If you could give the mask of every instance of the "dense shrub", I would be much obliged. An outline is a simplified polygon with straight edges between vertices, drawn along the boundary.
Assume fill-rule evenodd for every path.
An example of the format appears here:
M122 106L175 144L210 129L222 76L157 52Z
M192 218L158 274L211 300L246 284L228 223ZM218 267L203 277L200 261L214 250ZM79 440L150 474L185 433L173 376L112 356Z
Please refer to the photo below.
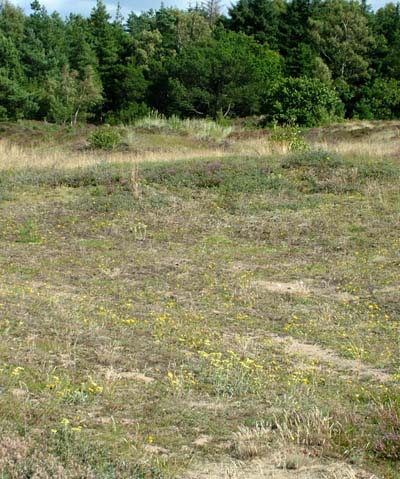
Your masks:
M105 117L108 124L115 125L123 124L128 125L134 124L138 119L148 116L151 112L150 108L144 103L131 103L126 108L122 109L115 113L111 113Z
M314 126L343 116L343 106L335 90L327 85L316 79L304 78L287 78L274 83L266 93L264 98L263 111L265 115L265 123L278 122L279 124L296 123L301 126Z
M88 140L90 147L94 149L113 149L120 145L121 141L121 135L119 131L115 129L111 128L102 128L96 130L89 135Z
M362 119L378 119L385 120L399 118L400 114L400 81L393 79L387 80L381 79L377 79L371 85L364 87L361 91L361 97L355 105L355 115Z

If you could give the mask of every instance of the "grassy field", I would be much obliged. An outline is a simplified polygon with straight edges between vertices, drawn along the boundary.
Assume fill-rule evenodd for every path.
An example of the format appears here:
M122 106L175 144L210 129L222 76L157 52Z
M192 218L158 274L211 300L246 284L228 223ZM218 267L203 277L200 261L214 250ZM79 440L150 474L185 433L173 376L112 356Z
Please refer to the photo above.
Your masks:
M222 479L298 478L303 479L394 479L400 476L400 280L400 123L342 123L286 137L282 133L178 123L172 126L154 121L121 130L121 146L111 151L88 151L86 140L93 128L71 129L31 123L0 125L0 471L1 479L45 478Z

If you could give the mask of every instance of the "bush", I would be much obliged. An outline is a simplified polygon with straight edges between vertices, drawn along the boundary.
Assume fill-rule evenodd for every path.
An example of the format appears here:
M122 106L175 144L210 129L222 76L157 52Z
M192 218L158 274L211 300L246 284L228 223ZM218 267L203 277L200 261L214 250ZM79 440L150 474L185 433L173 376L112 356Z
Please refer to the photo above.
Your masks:
M306 78L286 78L275 83L265 95L263 105L263 112L265 115L265 125L274 122L281 124L295 123L301 126L311 127L328 122L343 116L343 106L335 90L320 81L321 80Z
M306 142L301 136L301 130L296 126L282 126L274 125L271 131L270 141L276 144L283 144L288 146L289 151L293 152L300 151L309 151L309 146Z
M103 129L98 129L93 132L89 135L88 140L90 147L94 149L113 149L117 147L121 144L121 135L119 131L115 129L109 128L101 128Z
M373 119L386 120L395 119L400 117L400 81L393 79L388 80L380 79L376 79L372 84L361 89L361 99L356 103L354 115L359 118L372 120Z
M131 103L127 107L116 112L110 114L106 116L106 122L111 125L118 125L122 124L129 125L133 124L139 119L148 116L151 112L150 108L146 104L142 103Z

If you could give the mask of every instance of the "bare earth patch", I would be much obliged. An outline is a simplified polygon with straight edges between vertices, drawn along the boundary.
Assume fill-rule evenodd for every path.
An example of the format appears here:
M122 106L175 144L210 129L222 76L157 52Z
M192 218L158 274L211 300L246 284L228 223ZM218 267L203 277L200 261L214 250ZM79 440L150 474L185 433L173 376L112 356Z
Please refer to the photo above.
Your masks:
M338 370L346 370L351 371L353 375L369 378L382 383L393 381L393 377L389 374L367 365L359 360L343 358L337 355L334 351L327 349L315 344L306 343L293 338L286 338L276 335L270 335L271 339L276 342L282 344L288 354L303 356L313 360L318 360L324 363L328 363Z
M340 301L350 301L356 299L351 294L344 292L338 292L333 288L328 286L324 287L318 286L311 280L306 279L290 282L282 282L259 280L252 282L253 287L263 289L269 292L281 294L287 294L303 296L316 295L331 298Z
M105 375L108 380L129 380L137 382L142 382L146 384L152 384L155 380L154 378L146 376L146 375L137 371L117 371L111 368L112 369L107 369Z
M322 463L318 460L314 460L303 454L289 455L284 452L278 451L269 458L258 459L247 462L225 462L217 464L199 465L179 479L290 479L294 478L299 479L379 479L378 476L372 475L358 469L353 468L346 464L340 462L326 463Z

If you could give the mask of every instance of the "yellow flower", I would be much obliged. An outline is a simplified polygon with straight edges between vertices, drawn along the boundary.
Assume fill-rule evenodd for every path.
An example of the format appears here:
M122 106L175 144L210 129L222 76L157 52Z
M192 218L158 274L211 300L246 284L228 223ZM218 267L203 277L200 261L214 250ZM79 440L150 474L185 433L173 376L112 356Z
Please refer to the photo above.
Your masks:
M21 372L25 370L25 368L21 367L16 367L16 369L15 367L11 373L12 378L13 377L17 377L19 376Z

